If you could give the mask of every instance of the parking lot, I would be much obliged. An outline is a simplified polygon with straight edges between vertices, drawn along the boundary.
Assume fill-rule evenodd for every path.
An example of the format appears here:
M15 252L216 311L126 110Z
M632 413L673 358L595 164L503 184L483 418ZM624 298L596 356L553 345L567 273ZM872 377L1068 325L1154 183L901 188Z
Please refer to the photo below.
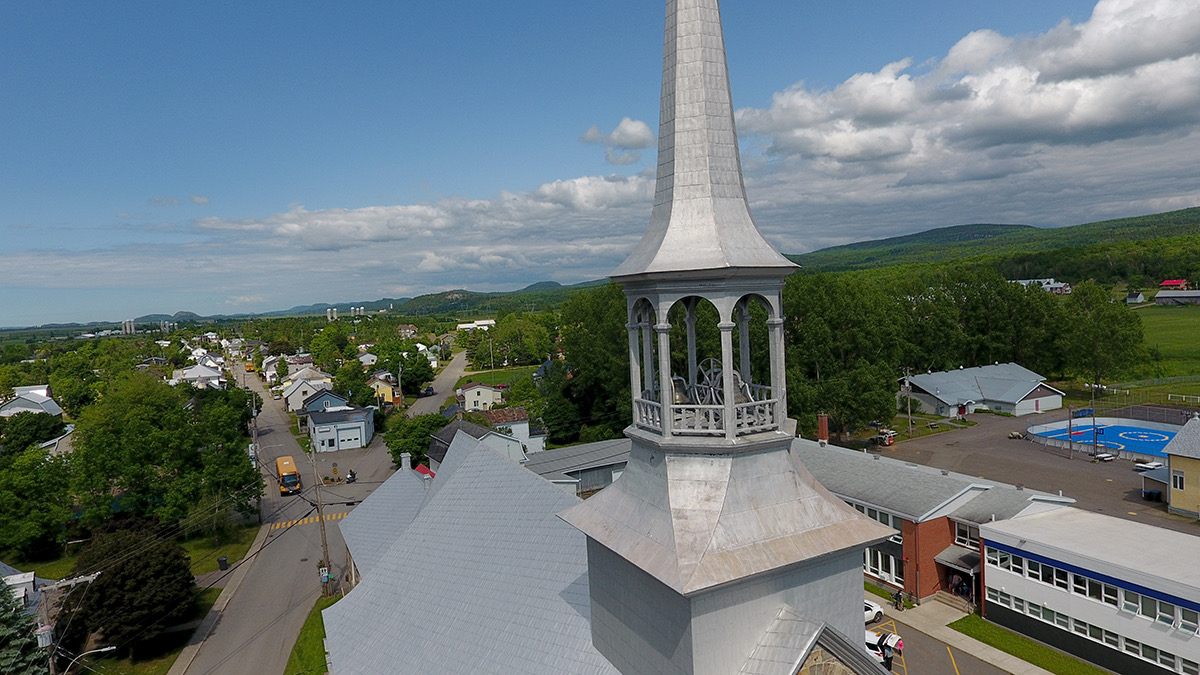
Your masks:
M1128 461L1092 462L1089 456L1009 438L1012 431L1024 432L1028 425L1066 418L1066 410L1042 415L1017 418L980 413L968 416L977 426L906 440L902 430L897 443L879 451L885 456L1011 484L1022 484L1033 489L1074 498L1079 508L1168 528L1200 536L1200 527L1196 520L1166 513L1166 504L1143 501L1141 474L1133 470L1134 463Z
M898 620L886 616L882 622L867 626L868 630L883 633L896 633L904 640L903 652L892 661L892 672L897 675L1006 675L1004 671L960 650L953 649L944 643L920 632Z

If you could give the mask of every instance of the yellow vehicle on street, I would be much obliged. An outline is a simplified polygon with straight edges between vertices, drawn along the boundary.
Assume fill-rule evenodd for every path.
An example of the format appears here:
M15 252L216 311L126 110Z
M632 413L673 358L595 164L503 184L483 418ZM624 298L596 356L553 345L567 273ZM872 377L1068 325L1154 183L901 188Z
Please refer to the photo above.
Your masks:
M281 495L293 494L297 494L302 490L300 476L292 456L282 456L276 459L276 467Z

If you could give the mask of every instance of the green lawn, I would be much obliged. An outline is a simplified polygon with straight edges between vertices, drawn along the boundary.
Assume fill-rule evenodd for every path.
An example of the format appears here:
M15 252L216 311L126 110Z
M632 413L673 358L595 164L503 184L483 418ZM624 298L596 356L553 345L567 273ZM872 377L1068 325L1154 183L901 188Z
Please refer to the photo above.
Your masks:
M454 386L455 390L470 382L478 382L494 386L500 384L512 384L524 377L535 372L539 366L524 366L511 368L477 372L465 376L459 379Z
M199 575L218 569L217 557L226 556L231 565L245 556L259 529L259 525L251 524L234 528L217 542L211 536L199 537L181 543L191 560L191 568L194 575ZM19 563L14 566L23 571L34 571L37 577L56 580L66 578L74 567L77 555L73 554L64 556L54 560Z
M284 675L298 675L302 673L324 673L326 663L323 642L326 633L320 611L335 603L341 596L319 597L304 623L289 658Z
M1109 671L1104 670L987 621L975 614L970 614L948 625L949 627L973 638L1057 675L1109 675Z
M260 527L257 523L234 528L229 533L217 540L210 536L198 537L181 543L191 559L191 569L194 576L217 570L219 556L226 556L230 565L244 558Z
M1137 315L1141 318L1144 334L1144 343L1147 349L1158 349L1162 357L1161 372L1148 373L1147 377L1168 377L1200 374L1200 348L1197 348L1196 336L1200 333L1200 306L1176 307L1155 306L1136 311Z

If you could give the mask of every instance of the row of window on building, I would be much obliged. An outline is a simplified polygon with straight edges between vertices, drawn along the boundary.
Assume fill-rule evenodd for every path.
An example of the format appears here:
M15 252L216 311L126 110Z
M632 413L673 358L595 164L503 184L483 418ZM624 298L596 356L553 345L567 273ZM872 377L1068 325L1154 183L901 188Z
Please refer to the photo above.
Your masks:
M986 564L1084 596L1190 634L1196 634L1200 627L1200 612L1127 589L1119 589L1113 585L993 548L986 548Z
M1071 631L1089 639L1126 652L1139 658L1187 675L1200 675L1200 664L1166 651L1071 617L1066 614L1049 609L1035 602L1027 601L991 587L986 590L988 601L1007 607L1067 631Z

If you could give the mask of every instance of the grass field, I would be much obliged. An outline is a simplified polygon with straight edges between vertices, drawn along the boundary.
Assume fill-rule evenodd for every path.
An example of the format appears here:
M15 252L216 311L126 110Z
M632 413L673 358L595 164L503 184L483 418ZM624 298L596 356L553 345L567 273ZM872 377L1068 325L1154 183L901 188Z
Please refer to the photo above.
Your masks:
M1145 347L1153 354L1156 349L1161 356L1161 361L1157 362L1160 367L1155 370L1155 362L1148 367L1159 372L1150 372L1146 377L1170 377L1186 375L1200 375L1200 342L1196 339L1200 332L1200 306L1178 307L1168 307L1154 306L1136 311L1142 321Z
M323 673L326 665L323 641L326 636L321 611L338 601L342 596L320 597L306 619L290 655L285 670L285 675L298 675L302 673Z
M475 372L460 378L453 388L457 389L470 382L477 382L494 386L500 384L511 384L536 371L538 366L519 367Z

